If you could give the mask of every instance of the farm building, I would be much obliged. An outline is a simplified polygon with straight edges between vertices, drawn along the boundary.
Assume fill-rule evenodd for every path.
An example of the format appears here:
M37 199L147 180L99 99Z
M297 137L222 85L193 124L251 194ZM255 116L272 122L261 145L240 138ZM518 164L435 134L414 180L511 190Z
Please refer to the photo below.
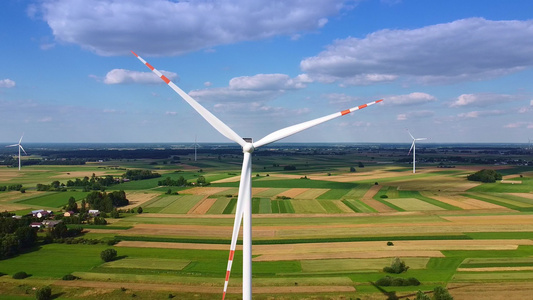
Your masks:
M89 210L88 213L89 215L94 216L99 216L100 214L99 210Z
M32 222L30 225L30 227L35 228L41 228L42 224L38 222Z
M76 213L73 211L68 211L64 213L63 216L65 217L69 217L74 215Z
M42 222L42 225L46 227L47 228L53 228L58 224L63 221L59 220L60 221L53 220L46 220Z

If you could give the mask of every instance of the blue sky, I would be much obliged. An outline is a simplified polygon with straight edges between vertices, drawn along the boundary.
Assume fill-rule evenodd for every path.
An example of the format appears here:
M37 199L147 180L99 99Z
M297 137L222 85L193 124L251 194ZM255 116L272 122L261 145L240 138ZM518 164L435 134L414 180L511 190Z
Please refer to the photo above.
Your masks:
M528 0L457 1L392 0L222 1L181 1L41 0L37 1L3 0L0 12L0 121L0 143L16 143L23 132L25 142L193 142L196 135L199 142L229 142L134 57L130 51L135 51L242 136L258 139L277 129L380 99L382 103L331 121L284 140L288 142L410 142L407 128L417 137L428 137L430 143L481 142L526 143L533 138L533 2Z

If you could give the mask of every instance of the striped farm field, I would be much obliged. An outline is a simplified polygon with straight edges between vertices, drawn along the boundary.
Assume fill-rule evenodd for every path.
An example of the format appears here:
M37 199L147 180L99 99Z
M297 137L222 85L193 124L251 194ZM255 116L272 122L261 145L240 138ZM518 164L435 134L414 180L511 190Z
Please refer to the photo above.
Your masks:
M271 200L271 212L274 213L294 213L295 211L292 204L290 200Z
M271 200L268 198L253 198L252 201L252 213L255 214L264 214L271 213Z
M376 271L381 271L384 266L388 266L392 263L390 258L382 258L368 259L363 258L359 259L335 259L313 260L301 260L302 271L306 273L316 273L335 272L353 272ZM418 257L408 257L403 259L410 269L425 269L430 258L426 257L422 258Z
M378 211L364 203L360 200L343 200L342 202L352 210L355 212L366 213L371 213L376 212Z
M255 197L273 197L284 192L285 191L289 189L287 188L269 188L254 194Z
M201 195L181 195L174 197L174 201L167 206L161 209L160 213L179 214L185 214L189 212L199 201L203 200L207 196Z
M329 191L329 189L309 189L296 196L295 198L300 199L315 199L325 193Z
M385 199L383 200L403 209L403 210L408 211L427 211L444 210L443 208L433 205L418 199L412 198L399 198L395 199Z
M321 206L318 200L291 200L292 205L295 213L309 214L318 213L325 213L327 212L325 208Z
M299 196L301 194L309 190L311 190L307 188L294 188L287 190L275 196L278 197L284 197L295 198Z
M214 195L225 194L232 188L222 187L195 187L188 189L184 190L180 193L184 194L201 195L205 195L209 196Z
M192 214L197 214L199 215L207 213L211 207L216 201L218 199L214 198L206 198L199 202L187 213Z
M191 261L187 260L179 259L172 259L150 258L132 258L126 257L126 258L113 261L104 264L100 267L109 268L117 268L140 269L147 269L170 270L180 270L186 267Z
M207 212L207 214L222 214L229 203L231 199L232 198L226 197L222 197L224 198L218 198L215 202L210 208Z
M328 199L337 200L342 198L346 196L351 190L349 189L332 189L324 193L317 197L317 199Z
M34 205L57 208L61 207L67 204L70 197L74 197L77 200L81 200L89 193L85 192L68 191L66 192L45 192L41 194L31 198L17 201L18 204Z
M464 272L458 273L453 276L452 281L464 281L469 282L476 281L489 281L487 282L496 281L514 281L533 280L533 271L524 271L520 272L516 271L509 271L507 272Z
M317 200L320 205L325 209L327 213L340 213L347 212L341 208L338 204L339 203L343 204L338 200Z

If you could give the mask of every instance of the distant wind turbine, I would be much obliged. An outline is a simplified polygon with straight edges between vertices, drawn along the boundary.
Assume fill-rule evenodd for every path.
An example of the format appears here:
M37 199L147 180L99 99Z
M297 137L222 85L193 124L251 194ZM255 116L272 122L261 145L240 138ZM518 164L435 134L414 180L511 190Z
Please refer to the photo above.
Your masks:
M197 137L195 134L194 149L194 160L196 163L197 159L197 147L199 146L197 142Z
M412 162L413 168L413 173L416 173L416 169L415 165L416 159L416 141L427 140L427 138L415 138L407 129L408 134L409 134L413 141L410 149L408 155L413 151L413 164Z
M18 169L21 170L21 150L27 155L26 151L24 149L21 144L21 142L23 138L24 134L23 134L20 139L18 143L19 144L15 144L6 146L7 147L18 147Z
M319 118L284 128L270 134L255 142L251 139L241 137L229 127L172 82L169 79L139 56L132 51L136 57L174 90L210 124L223 135L229 139L239 144L243 150L243 161L238 194L233 231L223 293L223 300L225 298L238 237L242 220L243 223L243 299L248 300L252 299L252 231L251 178L252 166L251 155L254 150L260 147L282 139L317 125L382 101L378 100Z

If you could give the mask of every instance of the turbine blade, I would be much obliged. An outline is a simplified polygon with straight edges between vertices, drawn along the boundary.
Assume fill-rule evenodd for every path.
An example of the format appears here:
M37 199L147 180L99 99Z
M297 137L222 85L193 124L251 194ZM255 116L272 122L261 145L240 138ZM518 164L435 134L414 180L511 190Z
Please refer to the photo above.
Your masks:
M7 147L12 147L19 146L19 144L15 144L6 146Z
M415 140L414 139L410 149L408 153L408 156L410 154L415 144Z
M246 194L247 195L246 189L251 185L251 153L244 153L244 157L242 166L241 177L239 188L238 200L237 201L235 217L229 256L225 280L223 294L223 300L224 300L226 294L234 256L235 251L240 228L243 217L244 201L251 201L251 199L247 199Z
M412 135L408 129L406 129L408 133L413 140L415 139L413 135Z
M136 57L166 83L177 93L191 106L212 126L223 135L229 139L237 143L243 147L247 144L242 138L229 127L215 116L196 101L171 81L159 71L152 66L142 58L135 53L136 52L131 51Z
M429 138L416 138L415 140L417 141L422 140L426 140Z
M22 146L22 145L19 144L20 149L27 155L27 153Z
M352 112L383 101L384 100L379 100L372 102L355 107L339 112L315 119L287 127L276 131L272 133L253 143L254 148L256 148L274 142L292 135L335 118L348 114Z
M24 135L24 133L23 133L20 139L18 144L20 145Z

